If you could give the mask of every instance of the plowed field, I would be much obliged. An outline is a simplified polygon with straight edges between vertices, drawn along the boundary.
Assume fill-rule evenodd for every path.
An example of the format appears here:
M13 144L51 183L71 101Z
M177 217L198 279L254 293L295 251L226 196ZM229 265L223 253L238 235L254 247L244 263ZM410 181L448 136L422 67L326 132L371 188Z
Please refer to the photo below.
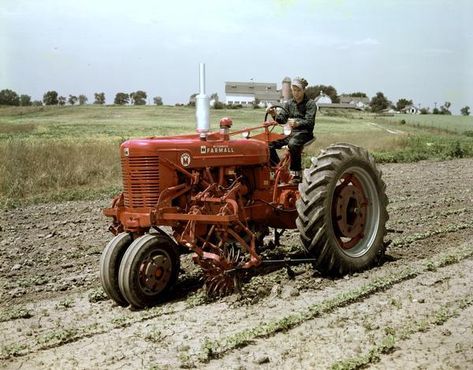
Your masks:
M381 165L390 203L387 239L391 240L385 261L380 267L339 279L321 277L309 264L292 268L295 276L290 277L284 267L259 271L245 282L241 293L214 300L206 299L198 271L187 257L183 257L183 270L171 301L148 310L135 311L117 306L105 298L100 286L98 262L103 248L112 236L107 230L108 222L100 210L109 204L108 200L37 205L3 211L0 217L0 367L13 369L72 368L76 369L121 368L180 368L243 369L263 368L282 369L357 368L365 365L375 368L395 368L462 369L473 368L473 159L463 159L442 162L426 161L413 164ZM280 253L297 253L300 248L296 233L286 233Z

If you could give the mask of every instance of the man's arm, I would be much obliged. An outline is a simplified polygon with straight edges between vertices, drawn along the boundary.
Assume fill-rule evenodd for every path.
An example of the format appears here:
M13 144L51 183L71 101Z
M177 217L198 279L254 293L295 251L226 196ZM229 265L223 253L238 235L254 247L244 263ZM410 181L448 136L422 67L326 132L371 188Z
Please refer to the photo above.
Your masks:
M286 102L284 105L285 110L280 110L280 113L277 114L275 118L275 121L282 125L286 124L288 119L289 119L290 106L289 102Z
M297 124L297 128L303 130L311 132L313 132L314 127L315 123L315 119L317 108L315 101L311 100L309 100L306 105L306 113L304 118L300 118L296 119Z

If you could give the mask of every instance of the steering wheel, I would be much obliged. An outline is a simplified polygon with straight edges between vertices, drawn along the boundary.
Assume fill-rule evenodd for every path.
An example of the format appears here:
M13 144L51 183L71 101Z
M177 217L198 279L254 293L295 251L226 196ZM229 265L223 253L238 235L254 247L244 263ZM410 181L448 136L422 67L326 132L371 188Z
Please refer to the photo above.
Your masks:
M280 105L272 105L272 107L277 108L279 108L286 112L287 115L289 115L289 113L286 108ZM266 112L264 119L264 122L266 122L269 114L269 112Z

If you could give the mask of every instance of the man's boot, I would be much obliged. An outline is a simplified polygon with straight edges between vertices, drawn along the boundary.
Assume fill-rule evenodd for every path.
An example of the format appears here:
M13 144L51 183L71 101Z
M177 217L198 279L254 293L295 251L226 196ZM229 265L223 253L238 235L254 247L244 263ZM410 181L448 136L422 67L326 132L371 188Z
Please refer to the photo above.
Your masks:
M292 177L289 183L293 185L296 185L302 182L302 171L291 171L291 175Z

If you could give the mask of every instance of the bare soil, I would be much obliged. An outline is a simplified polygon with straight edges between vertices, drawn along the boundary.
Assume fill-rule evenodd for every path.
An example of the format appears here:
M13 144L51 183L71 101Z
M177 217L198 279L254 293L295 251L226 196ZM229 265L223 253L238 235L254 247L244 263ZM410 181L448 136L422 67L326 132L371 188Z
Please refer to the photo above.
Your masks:
M319 275L309 264L293 267L294 277L283 268L263 269L246 278L241 293L210 301L203 291L199 270L184 256L182 272L171 301L151 309L135 311L117 306L105 298L99 282L98 263L102 249L113 236L107 231L108 221L101 213L101 209L109 204L109 200L38 205L2 211L0 217L0 367L16 369L71 368L194 368L225 369L279 368L284 369L331 368L346 369L366 366L376 368L462 369L473 368L473 159L462 159L442 162L426 161L413 164L395 164L382 166L390 201L387 239L391 240L384 263L379 267L339 279L329 279ZM293 232L285 234L282 247L272 254L296 254L301 252L297 234Z

